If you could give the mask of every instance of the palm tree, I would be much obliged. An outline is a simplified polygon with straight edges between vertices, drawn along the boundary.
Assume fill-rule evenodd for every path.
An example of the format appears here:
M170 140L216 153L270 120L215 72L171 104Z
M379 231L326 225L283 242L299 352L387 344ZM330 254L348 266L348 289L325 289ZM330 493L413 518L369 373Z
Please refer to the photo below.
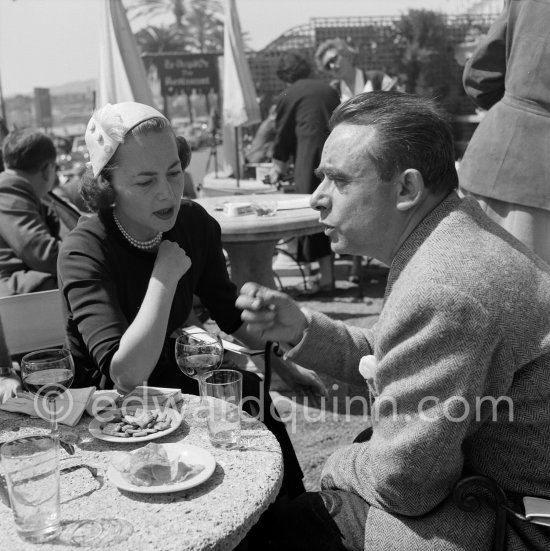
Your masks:
M149 20L155 17L172 14L174 18L174 22L167 27L186 33L185 42L186 53L201 53L222 51L223 47L223 10L220 0L130 0L134 3L128 7L128 12L132 20ZM158 29L164 27L152 27Z
M444 14L424 9L418 10L412 9L406 14L402 15L400 20L395 23L395 43L400 73L406 74L406 90L410 92L437 96L442 98L448 94L450 71L452 64L451 56L453 52L449 42L449 31Z
M182 29L185 27L184 18L188 10L188 6L193 4L192 0L133 0L133 4L128 7L128 12L131 19L136 19L143 18L148 19L152 17L162 16L171 12L174 17L176 27Z
M187 51L187 46L188 34L182 29L175 27L177 26L166 27L149 26L137 32L135 36L138 45L142 53L157 53L168 52Z
M219 0L194 0L192 10L186 15L186 20L190 34L193 39L193 46L196 53L214 52L223 50L224 19L223 14L223 9Z

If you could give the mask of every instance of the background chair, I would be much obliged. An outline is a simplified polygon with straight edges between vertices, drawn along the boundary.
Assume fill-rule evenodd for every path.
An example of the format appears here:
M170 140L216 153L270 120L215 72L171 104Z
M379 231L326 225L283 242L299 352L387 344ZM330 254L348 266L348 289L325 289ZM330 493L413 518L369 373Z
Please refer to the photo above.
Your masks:
M6 343L12 356L40 349L62 346L65 340L64 323L61 306L61 299L59 290L44 291L17 295L0 298L0 316L2 321Z

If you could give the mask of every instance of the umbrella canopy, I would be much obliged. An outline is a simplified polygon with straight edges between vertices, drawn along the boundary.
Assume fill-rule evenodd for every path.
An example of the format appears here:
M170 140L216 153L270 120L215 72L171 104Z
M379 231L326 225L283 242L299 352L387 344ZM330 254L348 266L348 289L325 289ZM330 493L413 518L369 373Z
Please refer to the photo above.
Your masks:
M240 23L235 0L225 0L225 7L224 45L223 114L225 123L235 127L250 125L261 121L260 111L250 69L246 58Z
M239 168L242 164L239 140L238 128L260 122L261 118L259 106L249 66L246 58L242 33L235 0L225 0L224 52L223 67L223 150L226 167L226 172L233 173L239 179Z
M101 0L102 4L100 28L100 56L98 86L96 101L96 107L102 106L108 103L117 103L129 101L133 101L146 104L154 107L155 105L143 63L139 53L138 48L130 27L122 0Z

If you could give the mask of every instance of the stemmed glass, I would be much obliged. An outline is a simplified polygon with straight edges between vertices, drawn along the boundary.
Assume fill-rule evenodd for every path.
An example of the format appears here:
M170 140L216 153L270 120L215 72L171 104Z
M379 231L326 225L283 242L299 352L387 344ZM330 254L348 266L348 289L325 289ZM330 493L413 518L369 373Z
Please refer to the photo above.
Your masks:
M50 415L50 434L59 441L60 436L57 419L56 404L56 398L65 392L72 384L74 377L74 363L70 351L66 349L47 349L26 354L21 361L21 371L23 387L34 395L41 396L48 401L48 411Z
M175 357L180 370L186 375L197 380L199 385L200 400L198 417L204 417L207 415L206 407L206 396L204 384L204 380L207 373L216 369L221 364L223 357L223 346L221 338L217 335L204 332L198 333L178 335L175 344Z

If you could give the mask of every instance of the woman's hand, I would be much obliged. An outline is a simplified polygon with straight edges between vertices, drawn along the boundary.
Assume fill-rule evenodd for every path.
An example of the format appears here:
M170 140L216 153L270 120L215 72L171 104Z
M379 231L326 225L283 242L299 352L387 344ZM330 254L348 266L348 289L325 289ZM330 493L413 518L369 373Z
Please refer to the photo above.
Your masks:
M241 318L246 323L248 332L264 341L276 341L296 344L302 339L303 333L307 326L307 320L297 304L286 294L250 282L243 285L235 305L242 310Z
M181 278L189 269L192 263L190 258L186 254L184 250L177 243L167 240L163 240L160 244L153 271L153 276L166 283L177 283Z
M9 398L14 397L22 390L20 378L14 373L12 373L9 375L0 376L0 404L5 403Z

